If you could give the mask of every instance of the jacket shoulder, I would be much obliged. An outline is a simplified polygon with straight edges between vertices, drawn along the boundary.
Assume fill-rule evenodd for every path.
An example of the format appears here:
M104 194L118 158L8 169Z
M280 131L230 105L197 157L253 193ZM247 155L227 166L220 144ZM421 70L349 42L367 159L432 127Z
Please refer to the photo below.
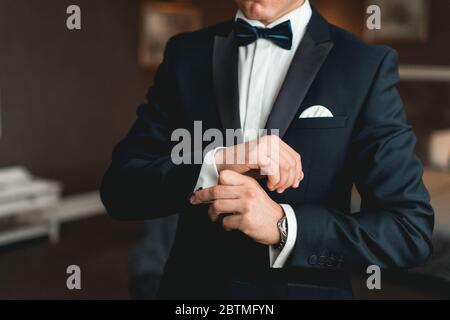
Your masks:
M376 45L370 44L348 31L334 25L330 24L330 33L335 45L334 49L344 53L349 59L354 59L358 61L364 60L367 63L380 63L387 55L391 54L397 56L397 52L393 48L383 45Z
M206 27L196 31L190 32L186 32L178 34L170 38L167 46L174 47L180 47L205 45L209 45L213 41L216 36L227 36L231 32L233 24L233 20L229 20L210 26Z

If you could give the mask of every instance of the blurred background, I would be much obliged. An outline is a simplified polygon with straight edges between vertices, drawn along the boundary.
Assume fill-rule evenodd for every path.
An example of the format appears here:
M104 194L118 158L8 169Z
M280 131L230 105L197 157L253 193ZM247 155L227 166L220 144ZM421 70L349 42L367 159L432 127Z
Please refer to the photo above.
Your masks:
M128 299L131 291L134 297L151 297L162 270L177 218L149 223L137 222L123 223L115 222L105 215L98 197L98 189L102 175L109 164L112 148L127 132L134 120L136 107L142 102L150 85L165 42L172 34L213 24L233 17L236 11L234 0L148 1L126 0L0 0L0 299ZM417 152L426 166L425 181L431 193L433 205L436 211L435 252L426 267L406 272L383 273L382 290L369 292L362 275L354 275L354 291L356 299L450 299L450 18L450 0L311 0L312 4L330 21L371 42L387 44L400 53L401 82L399 86L409 120L418 135ZM66 286L66 267L77 264L82 270L82 290L69 291ZM382 29L370 31L366 29L367 7L377 3L382 9ZM81 10L81 30L68 30L66 9L75 3ZM355 196L354 208L359 204ZM164 241L164 246L154 245Z

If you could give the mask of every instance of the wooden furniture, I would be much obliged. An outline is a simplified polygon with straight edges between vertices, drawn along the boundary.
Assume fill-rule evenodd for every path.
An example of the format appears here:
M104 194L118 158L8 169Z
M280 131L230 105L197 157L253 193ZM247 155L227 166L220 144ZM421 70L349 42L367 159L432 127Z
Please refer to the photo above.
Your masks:
M23 167L11 167L13 168L0 169L0 245L8 244L20 241L48 235L52 243L58 242L59 238L59 221L55 209L59 205L61 194L61 186L58 182L35 178Z

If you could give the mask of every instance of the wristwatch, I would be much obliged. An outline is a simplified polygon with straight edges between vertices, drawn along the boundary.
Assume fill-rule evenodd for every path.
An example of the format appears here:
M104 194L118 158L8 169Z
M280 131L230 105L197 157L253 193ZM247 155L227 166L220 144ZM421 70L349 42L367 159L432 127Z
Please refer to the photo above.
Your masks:
M286 243L288 234L288 227L287 218L288 217L284 216L278 221L277 225L280 233L280 242L276 249L279 250L283 249Z

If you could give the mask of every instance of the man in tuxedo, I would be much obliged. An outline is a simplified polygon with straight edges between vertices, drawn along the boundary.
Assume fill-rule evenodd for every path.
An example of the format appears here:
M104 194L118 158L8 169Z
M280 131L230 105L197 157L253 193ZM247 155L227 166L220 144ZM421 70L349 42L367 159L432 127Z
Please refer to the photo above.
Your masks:
M127 137L115 148L111 165L104 178L101 190L102 199L110 215L121 220L144 219L180 213L178 230L159 293L159 298L187 298L320 299L351 298L350 272L364 270L370 265L377 265L383 269L405 269L423 264L432 252L431 237L434 219L427 192L422 182L422 166L414 154L415 136L406 122L401 100L395 87L399 79L396 52L388 47L368 45L349 33L330 24L305 0L236 0L239 9L235 19L195 32L175 36L167 44L164 60L157 73L146 104L139 107L137 120ZM171 157L173 130L183 128L194 134L194 121L201 121L204 129L239 130L243 140L210 150L203 145L193 150L190 157L201 151L205 162L175 164ZM363 198L360 212L350 213L351 191L355 184ZM278 129L279 135L259 135L257 129ZM267 151L273 143L279 147L276 156ZM253 174L255 169L269 173L265 178Z

